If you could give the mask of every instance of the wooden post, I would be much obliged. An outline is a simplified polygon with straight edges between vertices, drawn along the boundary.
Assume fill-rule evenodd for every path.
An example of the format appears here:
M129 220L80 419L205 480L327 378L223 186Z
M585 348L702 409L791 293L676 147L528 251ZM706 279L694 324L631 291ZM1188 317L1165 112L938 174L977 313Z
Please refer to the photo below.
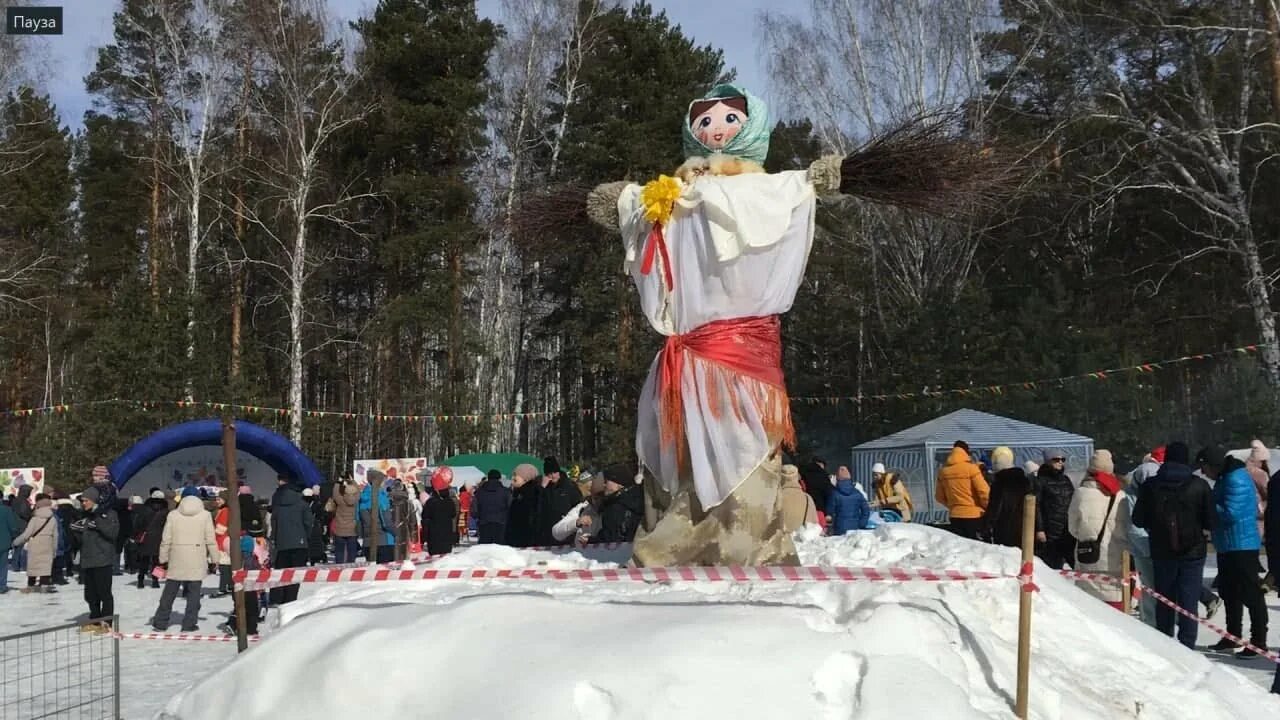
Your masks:
M1017 681L1015 715L1022 720L1028 719L1029 690L1030 650L1032 589L1023 585L1020 591L1017 669ZM1035 513L1036 499L1035 495L1026 495L1024 501L1022 528L1022 563L1024 568L1034 562L1035 523Z
M240 542L242 523L238 498L239 494L239 483L236 471L236 433L233 417L229 413L223 417L223 430L222 441L224 456L224 464L227 480L227 504L229 511L228 536L233 575L243 569L244 565ZM236 628L238 652L244 652L248 647L246 612L243 588L236 588L233 593L236 622Z
M1132 614L1132 594L1131 571L1131 555L1129 550L1122 551L1121 577L1122 585L1122 607L1126 615Z

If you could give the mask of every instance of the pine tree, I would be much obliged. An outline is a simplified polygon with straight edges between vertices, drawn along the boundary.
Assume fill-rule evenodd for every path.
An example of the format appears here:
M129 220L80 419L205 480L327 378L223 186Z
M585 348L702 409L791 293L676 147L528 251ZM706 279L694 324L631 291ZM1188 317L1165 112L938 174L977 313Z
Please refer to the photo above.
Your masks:
M386 279L384 306L380 314L379 359L386 359L382 388L396 393L403 409L438 402L440 416L471 413L479 401L469 381L479 344L469 321L470 258L478 246L480 231L473 219L476 196L471 171L479 153L486 147L485 120L480 112L487 96L487 60L499 32L491 21L478 19L473 0L382 0L369 19L355 23L365 43L358 62L377 110L369 120L366 145L360 149L370 177L382 186L386 197L376 225L377 261ZM441 424L443 451L478 447L477 429L484 425L451 421Z
M708 46L699 47L665 16L642 1L628 10L616 8L600 17L578 76L578 87L572 104L551 103L549 115L565 119L563 138L549 138L547 146L560 146L558 175L550 181L588 185L625 178L641 182L671 171L682 161L681 128L689 101L724 78L722 53ZM557 339L560 415L559 451L568 457L631 459L637 398L659 338L645 326L631 282L621 274L622 247L617 236L588 227L530 247L531 258L542 262L541 289L554 305L541 330L545 337Z

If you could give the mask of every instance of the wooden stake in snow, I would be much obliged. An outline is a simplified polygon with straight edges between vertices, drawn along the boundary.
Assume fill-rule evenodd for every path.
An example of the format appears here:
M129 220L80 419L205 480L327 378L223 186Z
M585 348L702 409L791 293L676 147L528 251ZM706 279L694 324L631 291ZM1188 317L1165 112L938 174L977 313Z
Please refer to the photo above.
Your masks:
M1022 582L1020 592L1017 668L1017 681L1015 715L1023 720L1028 719L1031 619L1031 604L1034 587L1028 582ZM1028 569L1034 562L1035 522L1036 495L1027 495L1024 499L1024 505L1022 527L1022 575L1031 575Z
M233 417L228 413L223 420L223 434L222 439L227 486L227 505L229 512L228 533L232 572L236 573L244 569L240 541L242 522L238 498L239 492L239 483L235 465L236 455L236 437ZM243 588L234 589L233 596L236 619L236 628L238 652L244 652L248 647L246 612Z
M1127 550L1122 552L1121 576L1122 600L1122 607L1125 614L1130 614L1132 609L1132 595L1131 568L1131 554Z

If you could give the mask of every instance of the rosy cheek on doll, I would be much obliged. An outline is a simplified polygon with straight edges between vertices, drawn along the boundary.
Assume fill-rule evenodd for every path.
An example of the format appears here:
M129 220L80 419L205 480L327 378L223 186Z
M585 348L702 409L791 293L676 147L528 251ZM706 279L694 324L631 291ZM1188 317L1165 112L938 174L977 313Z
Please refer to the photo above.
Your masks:
M723 103L719 103L694 119L693 127L695 137L705 146L711 149L721 149L735 137L741 129L747 117L745 113Z

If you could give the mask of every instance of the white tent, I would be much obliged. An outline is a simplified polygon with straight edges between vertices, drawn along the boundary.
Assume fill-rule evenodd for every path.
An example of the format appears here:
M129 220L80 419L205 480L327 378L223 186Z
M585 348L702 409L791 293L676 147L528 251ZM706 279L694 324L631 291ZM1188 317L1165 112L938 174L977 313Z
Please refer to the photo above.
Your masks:
M996 447L1005 446L1013 450L1016 465L1028 460L1041 461L1043 448L1058 448L1066 452L1068 473L1076 479L1082 474L1093 451L1093 439L1084 436L970 409L961 409L891 435L853 447L851 470L856 481L869 482L872 464L880 462L903 478L915 504L913 521L925 523L944 523L948 517L947 509L934 501L934 492L937 473L957 440L965 440L973 453L988 453Z

